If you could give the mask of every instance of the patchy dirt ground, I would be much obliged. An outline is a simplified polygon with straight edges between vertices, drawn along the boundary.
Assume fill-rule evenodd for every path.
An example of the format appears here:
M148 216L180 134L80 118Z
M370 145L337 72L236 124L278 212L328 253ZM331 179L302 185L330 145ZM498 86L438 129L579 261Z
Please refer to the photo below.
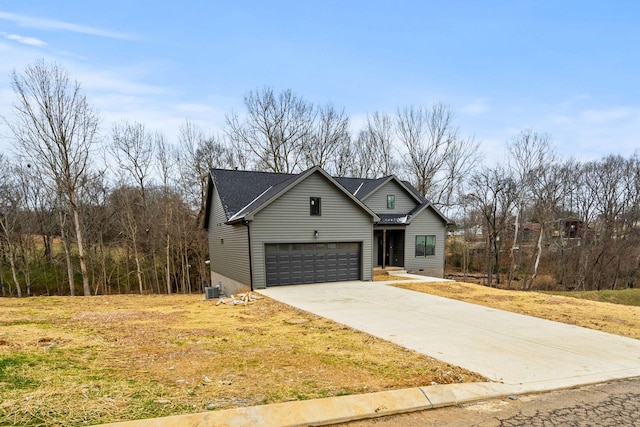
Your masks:
M82 425L153 417L242 406L360 393L444 383L482 381L479 375L418 354L387 342L266 298L243 306L215 305L214 301L203 301L201 295L146 296L120 295L95 297L46 297L0 300L0 425Z
M640 339L640 307L593 301L564 296L528 291L504 290L492 288L480 285L461 282L432 282L426 283L404 282L393 285L398 287L482 305L490 307L603 331L633 338Z

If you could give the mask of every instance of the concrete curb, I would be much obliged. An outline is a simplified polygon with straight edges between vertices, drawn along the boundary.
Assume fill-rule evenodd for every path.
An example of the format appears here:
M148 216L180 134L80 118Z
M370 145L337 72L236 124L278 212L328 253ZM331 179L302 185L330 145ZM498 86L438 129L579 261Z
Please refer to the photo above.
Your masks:
M302 401L297 401L192 414L106 424L103 426L118 427L202 427L208 426L225 427L264 426L293 427L329 425L337 423L418 411L507 396L521 393L521 387L496 383L475 383L440 385L381 392L359 395L344 396Z

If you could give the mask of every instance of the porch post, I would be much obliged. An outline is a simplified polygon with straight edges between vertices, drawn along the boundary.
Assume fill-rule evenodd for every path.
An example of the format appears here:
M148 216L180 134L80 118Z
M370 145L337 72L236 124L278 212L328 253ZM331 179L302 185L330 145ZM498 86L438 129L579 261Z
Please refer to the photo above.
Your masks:
M385 228L381 231L383 231L383 250L382 269L385 269L386 263L386 228Z

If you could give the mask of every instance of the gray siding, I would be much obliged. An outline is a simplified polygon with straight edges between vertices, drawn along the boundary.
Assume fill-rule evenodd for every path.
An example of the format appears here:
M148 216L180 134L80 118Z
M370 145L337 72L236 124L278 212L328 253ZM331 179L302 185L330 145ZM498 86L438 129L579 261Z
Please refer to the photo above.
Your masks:
M391 180L377 190L363 201L371 210L378 214L397 214L408 213L418 205L415 199L406 192L395 180ZM387 209L387 195L395 195L395 209Z
M405 233L405 269L409 271L422 269L425 274L441 277L444 275L444 258L446 226L440 217L429 208L427 208L417 215L407 227ZM436 235L436 241L435 256L415 257L415 235Z
M247 227L241 224L235 225L230 225L224 224L227 220L218 192L214 189L212 199L208 235L209 241L210 263L211 270L222 275L244 284L250 285L248 242L247 231Z
M251 223L252 256L254 271L254 289L260 289L266 287L264 247L265 243L345 242L360 242L362 249L361 264L362 280L371 280L372 272L372 255L373 222L372 217L318 172L312 174L255 215L255 219ZM309 216L309 197L321 197L321 216ZM314 230L319 232L319 238L314 238Z

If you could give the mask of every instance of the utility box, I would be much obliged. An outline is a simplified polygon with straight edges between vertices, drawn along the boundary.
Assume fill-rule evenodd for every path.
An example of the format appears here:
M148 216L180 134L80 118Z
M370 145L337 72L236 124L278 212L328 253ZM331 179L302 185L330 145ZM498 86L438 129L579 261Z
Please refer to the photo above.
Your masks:
M205 287L205 299L208 300L215 299L219 298L221 293L220 286L212 286L208 287Z

